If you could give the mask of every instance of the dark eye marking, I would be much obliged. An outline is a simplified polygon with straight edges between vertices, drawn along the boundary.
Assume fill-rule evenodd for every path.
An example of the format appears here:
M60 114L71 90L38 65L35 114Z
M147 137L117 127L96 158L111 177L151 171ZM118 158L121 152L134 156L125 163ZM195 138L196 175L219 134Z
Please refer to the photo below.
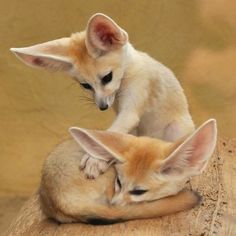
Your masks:
M135 191L135 189L128 192L132 195L141 195L147 192L149 190L136 189Z
M117 176L116 180L119 187L120 189L122 187L119 177Z
M112 71L111 72L103 77L101 81L103 86L104 85L105 85L112 81L113 74Z
M88 90L92 90L92 86L90 84L86 83L80 83L80 85L84 87L84 88Z

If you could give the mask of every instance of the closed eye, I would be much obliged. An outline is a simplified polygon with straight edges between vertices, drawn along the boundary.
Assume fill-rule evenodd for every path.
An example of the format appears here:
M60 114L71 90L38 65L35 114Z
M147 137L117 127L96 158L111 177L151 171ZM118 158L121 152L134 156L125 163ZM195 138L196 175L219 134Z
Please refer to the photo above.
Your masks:
M132 195L141 195L147 192L149 190L135 189L137 190L132 190L128 192Z
M84 88L88 90L92 90L92 86L90 84L86 83L80 83L80 85L84 87Z
M101 81L103 86L104 85L105 85L112 81L112 76L113 78L112 70L111 72L103 77Z

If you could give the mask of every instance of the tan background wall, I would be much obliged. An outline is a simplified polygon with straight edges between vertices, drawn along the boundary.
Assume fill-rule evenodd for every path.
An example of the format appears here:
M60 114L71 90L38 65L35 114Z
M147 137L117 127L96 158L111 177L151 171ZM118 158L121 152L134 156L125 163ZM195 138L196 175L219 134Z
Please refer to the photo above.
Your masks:
M82 91L68 76L60 74L53 74L28 68L17 60L9 51L9 47L20 47L42 42L69 35L73 32L83 30L89 17L96 12L102 12L114 18L130 35L130 39L138 49L148 52L173 70L185 88L195 122L199 124L210 117L217 117L220 135L235 137L236 125L236 26L236 1L174 0L133 1L115 0L105 1L59 0L55 1L47 0L36 1L32 0L13 0L0 2L0 196L7 195L14 195L25 196L36 190L39 181L41 165L46 156L55 145L69 136L67 130L69 126L76 125L84 127L104 129L109 126L113 115L111 111L103 113L97 110L95 106L88 104L80 98Z

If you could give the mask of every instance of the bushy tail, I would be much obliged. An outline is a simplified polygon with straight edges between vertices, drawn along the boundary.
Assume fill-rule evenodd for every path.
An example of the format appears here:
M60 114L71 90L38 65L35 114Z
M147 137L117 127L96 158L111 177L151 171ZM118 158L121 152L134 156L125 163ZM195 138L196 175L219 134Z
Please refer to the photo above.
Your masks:
M105 207L98 206L98 208L94 209L94 212L90 212L91 217L85 220L89 223L96 224L107 224L119 222L128 220L137 219L153 218L175 213L178 212L191 209L192 208L199 204L201 200L201 196L195 191L186 190L181 192L174 196L167 197L162 199L150 202L138 203L128 205L124 206L117 206Z
M35 235L36 230L36 228L38 228L40 224L42 224L46 217L42 211L40 205L39 196L40 195L36 194L33 196L25 203L16 217L12 222L8 230L6 231L5 236L10 236L29 235L27 236Z

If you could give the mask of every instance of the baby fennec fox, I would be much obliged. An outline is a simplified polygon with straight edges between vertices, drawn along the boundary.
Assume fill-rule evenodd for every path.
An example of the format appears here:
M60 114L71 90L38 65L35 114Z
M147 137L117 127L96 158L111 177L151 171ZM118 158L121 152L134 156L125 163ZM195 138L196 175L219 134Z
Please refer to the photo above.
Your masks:
M44 165L41 184L40 193L42 205L44 210L47 215L61 222L87 222L94 223L102 221L106 223L134 219L156 217L192 208L199 203L200 199L197 193L189 190L180 192L187 180L192 176L200 174L206 165L213 152L216 142L216 125L215 120L209 120L191 135L181 141L173 143L167 142L152 138L135 136L107 131L99 131L87 130L79 128L71 128L70 131L76 142L72 140L67 141L57 147L50 155ZM87 180L78 168L81 159L85 151L96 158L115 163L114 167L112 166L102 175L95 180Z
M175 141L179 138L193 131L194 125L188 110L188 105L185 96L181 87L174 75L169 69L146 54L135 49L128 40L128 34L111 19L103 14L95 14L88 22L86 30L82 32L73 34L71 37L59 39L29 47L11 49L16 55L19 58L27 64L34 67L48 69L54 71L64 71L70 75L83 86L86 90L92 94L98 107L103 111L114 104L114 108L117 114L116 118L109 130L125 133L129 133L133 131L140 136L146 136L158 138L168 141ZM86 154L82 160L81 166L89 177L96 177L100 171L105 171L108 166L106 162L91 158Z

